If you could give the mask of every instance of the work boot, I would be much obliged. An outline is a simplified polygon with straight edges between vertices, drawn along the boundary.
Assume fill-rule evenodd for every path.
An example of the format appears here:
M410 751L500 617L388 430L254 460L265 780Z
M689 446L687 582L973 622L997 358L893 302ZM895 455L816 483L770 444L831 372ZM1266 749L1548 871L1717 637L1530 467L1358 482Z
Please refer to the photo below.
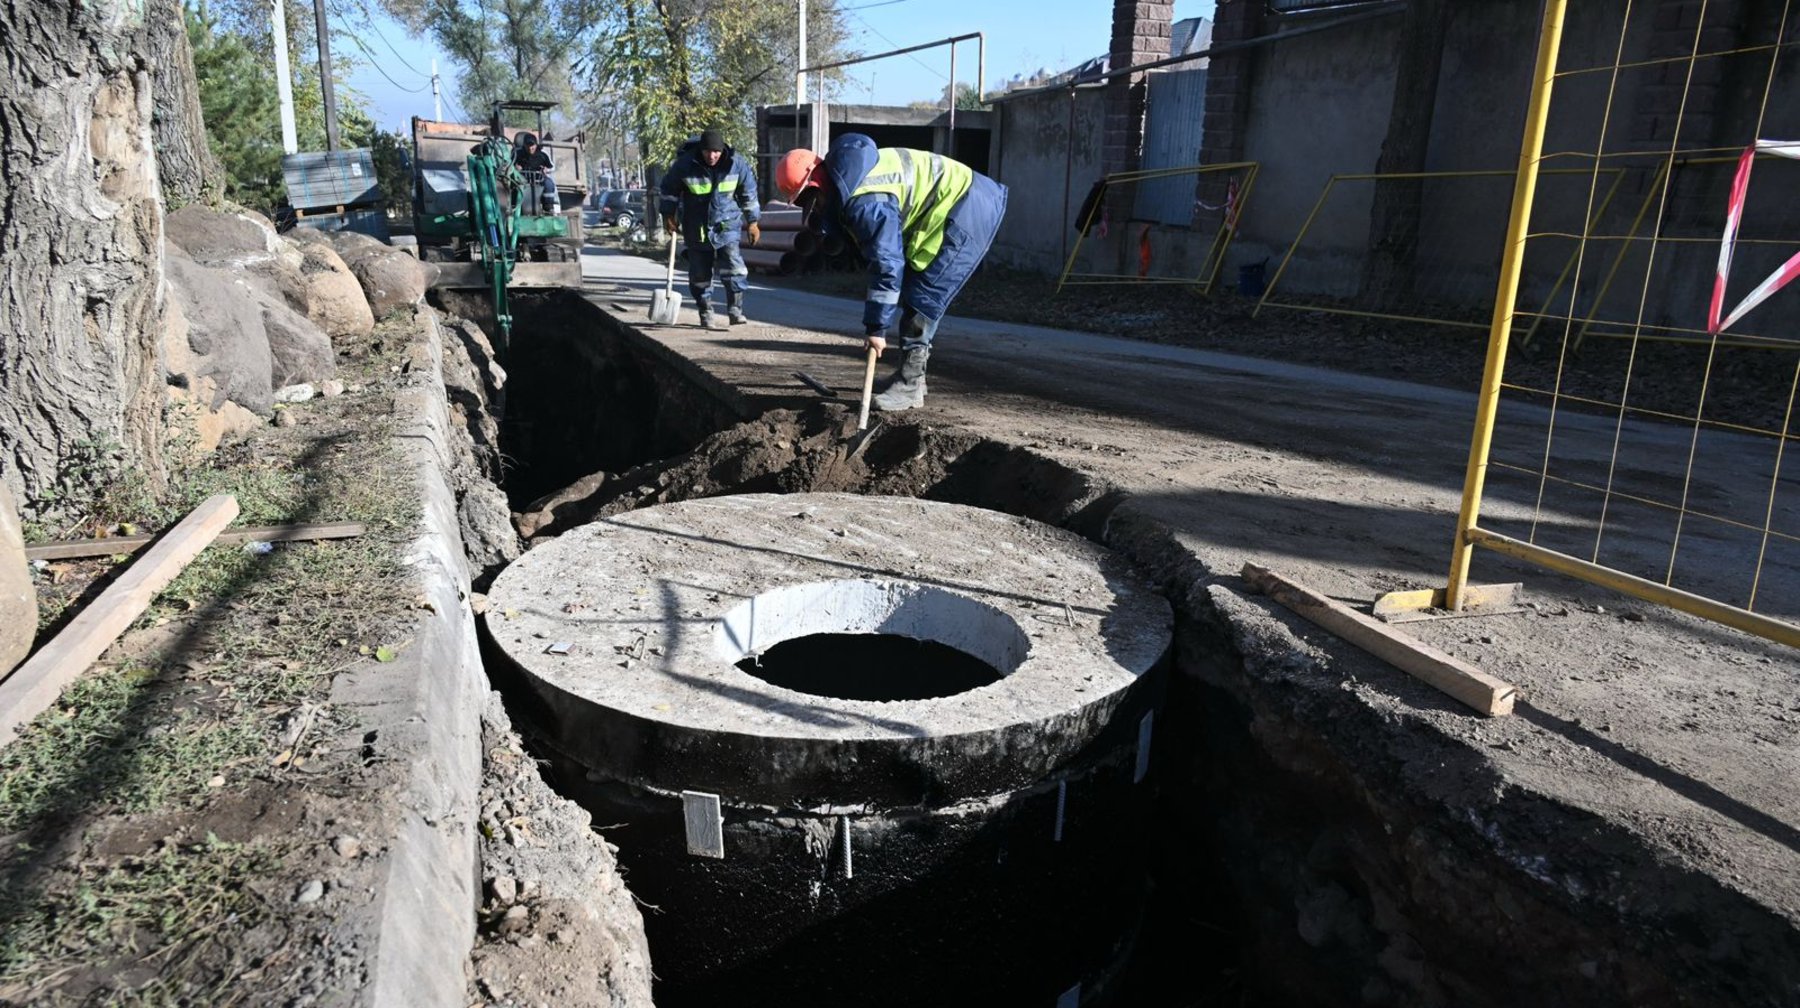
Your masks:
M742 325L748 322L742 307L743 294L727 287L726 295L727 307L727 315L730 325Z
M895 412L922 406L926 393L926 370L929 354L929 346L920 346L903 350L900 367L882 382L882 391L872 399L872 408L879 411Z
M702 297L695 298L698 320L698 324L700 328L709 330L713 328L713 320L714 316L710 299Z

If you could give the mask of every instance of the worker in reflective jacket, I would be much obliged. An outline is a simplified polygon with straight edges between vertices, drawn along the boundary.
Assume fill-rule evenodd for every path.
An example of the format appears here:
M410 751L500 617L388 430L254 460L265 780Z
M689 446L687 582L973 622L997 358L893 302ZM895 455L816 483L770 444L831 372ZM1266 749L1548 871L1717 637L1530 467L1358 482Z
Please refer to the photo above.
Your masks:
M776 171L776 185L789 200L798 200L803 191L817 186L827 206L819 218L826 230L841 229L853 239L870 263L870 281L864 307L865 344L880 353L896 326L902 354L898 369L879 383L873 407L886 411L903 410L922 405L926 392L925 375L933 336L949 305L986 254L1004 216L1007 188L951 158L929 152L902 148L878 148L870 137L852 132L839 137L823 158L804 148L786 153Z
M689 284L702 328L712 328L713 316L710 295L715 267L723 274L728 319L733 326L747 322L743 307L748 272L739 249L740 236L746 234L752 247L760 241L760 213L754 175L749 165L739 160L719 131L709 129L686 145L662 181L661 210L666 228L672 232L679 228L686 245Z

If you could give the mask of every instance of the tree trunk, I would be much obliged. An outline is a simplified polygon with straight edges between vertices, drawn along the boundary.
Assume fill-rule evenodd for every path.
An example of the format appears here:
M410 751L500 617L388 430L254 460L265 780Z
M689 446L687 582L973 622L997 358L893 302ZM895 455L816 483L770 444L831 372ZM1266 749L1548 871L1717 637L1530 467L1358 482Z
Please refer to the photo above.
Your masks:
M179 0L149 0L153 13L148 19L145 47L152 73L152 128L156 143L158 171L167 208L171 211L192 202L216 203L222 195L223 173L208 148L191 49L186 31L185 18Z
M1410 0L1401 31L1399 58L1389 124L1376 168L1376 173L1417 173L1425 170L1450 7L1450 0ZM1377 180L1371 211L1369 254L1362 280L1362 301L1384 311L1398 307L1410 299L1413 287L1418 244L1423 182L1420 178Z
M0 64L0 208L0 440L0 473L27 513L40 514L74 507L80 500L54 498L72 460L101 450L160 486L163 405L161 205L152 122L156 73L147 54L148 21L171 16L118 0L73 4L58 0L0 0L0 37L6 38L6 57Z

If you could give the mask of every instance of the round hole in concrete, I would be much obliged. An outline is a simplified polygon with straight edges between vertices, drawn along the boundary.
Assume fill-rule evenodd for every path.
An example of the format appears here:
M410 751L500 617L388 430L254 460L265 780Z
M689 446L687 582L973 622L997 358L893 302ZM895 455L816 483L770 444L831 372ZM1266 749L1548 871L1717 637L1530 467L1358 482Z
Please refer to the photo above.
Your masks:
M741 659L736 667L761 680L802 693L851 700L886 701L917 700L950 696L996 682L1002 677L997 670L973 656L941 643L893 634L843 633L810 635L782 641L761 654Z
M715 652L745 672L775 685L814 695L856 700L912 700L949 696L995 682L1019 668L1030 649L1030 639L1010 615L973 597L933 586L898 581L840 580L784 586L749 598L723 615L715 631Z

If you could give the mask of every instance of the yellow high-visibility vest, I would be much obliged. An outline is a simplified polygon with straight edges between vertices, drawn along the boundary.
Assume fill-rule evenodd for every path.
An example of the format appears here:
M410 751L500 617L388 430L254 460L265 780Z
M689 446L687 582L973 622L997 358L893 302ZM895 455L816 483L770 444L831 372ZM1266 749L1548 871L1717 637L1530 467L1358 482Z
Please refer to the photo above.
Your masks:
M973 170L959 162L935 153L903 148L879 148L875 165L857 188L850 194L852 198L869 193L888 193L896 199L901 215L905 259L913 270L923 270L934 260L942 244L945 224L951 209L973 184Z

